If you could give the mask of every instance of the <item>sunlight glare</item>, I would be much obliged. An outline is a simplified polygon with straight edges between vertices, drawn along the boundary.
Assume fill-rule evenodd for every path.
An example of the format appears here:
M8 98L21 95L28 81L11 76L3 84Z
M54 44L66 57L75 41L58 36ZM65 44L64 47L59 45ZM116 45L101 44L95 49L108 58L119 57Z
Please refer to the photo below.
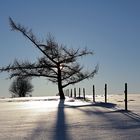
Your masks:
M22 107L24 108L22 109L32 109L33 112L33 110L36 111L47 111L55 109L58 107L58 103L60 102L56 101L30 101L28 102L24 102Z

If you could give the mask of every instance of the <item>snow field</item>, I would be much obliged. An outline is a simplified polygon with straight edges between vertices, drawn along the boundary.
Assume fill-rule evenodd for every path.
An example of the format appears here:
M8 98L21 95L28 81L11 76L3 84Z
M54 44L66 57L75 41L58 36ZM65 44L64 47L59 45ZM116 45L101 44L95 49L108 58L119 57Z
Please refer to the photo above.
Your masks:
M20 101L9 102L5 101L0 101L0 140L95 140L125 140L123 139L130 140L139 140L140 134L140 126L139 103L134 103L134 101L129 101L132 105L132 107L137 106L136 112L130 111L126 112L120 109L115 107L110 104L108 106L103 103L94 104L72 99L66 99L65 102L57 100L48 101L44 100ZM139 94L136 98L135 100L133 96L133 100L137 101ZM116 100L119 101L120 99Z

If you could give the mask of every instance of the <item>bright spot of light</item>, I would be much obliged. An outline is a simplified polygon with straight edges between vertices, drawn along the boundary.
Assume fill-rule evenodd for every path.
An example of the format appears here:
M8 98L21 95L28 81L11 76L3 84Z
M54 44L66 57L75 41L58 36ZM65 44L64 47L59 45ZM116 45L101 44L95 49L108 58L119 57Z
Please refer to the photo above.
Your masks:
M27 101L29 102L24 102L22 106L22 109L32 109L32 111L47 111L55 109L59 108L58 107L58 103L60 102L56 101Z

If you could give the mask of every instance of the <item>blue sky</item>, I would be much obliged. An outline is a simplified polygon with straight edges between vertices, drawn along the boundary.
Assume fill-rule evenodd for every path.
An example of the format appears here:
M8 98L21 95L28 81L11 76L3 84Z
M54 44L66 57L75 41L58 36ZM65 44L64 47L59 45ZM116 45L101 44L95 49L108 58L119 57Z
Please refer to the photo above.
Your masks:
M95 84L97 93L99 94L104 92L104 84L107 82L109 93L123 93L124 89L124 83L128 81L128 91L132 93L140 93L140 44L140 0L58 0L1 0L0 3L0 67L13 62L15 58L23 60L35 61L41 54L30 42L19 33L11 31L8 20L9 15L13 20L27 27L32 29L39 39L45 39L48 33L54 35L57 41L69 47L78 48L82 48L86 46L89 50L94 50L95 55L81 60L89 70L95 67L96 64L99 64L99 71L95 78L89 81L82 82L71 87L85 87L87 92L88 93L92 93L92 85ZM57 92L57 86L53 85L44 78L37 78L33 80L34 89L33 96L55 95ZM10 96L8 89L12 81L13 80L6 80L8 73L0 73L0 96Z

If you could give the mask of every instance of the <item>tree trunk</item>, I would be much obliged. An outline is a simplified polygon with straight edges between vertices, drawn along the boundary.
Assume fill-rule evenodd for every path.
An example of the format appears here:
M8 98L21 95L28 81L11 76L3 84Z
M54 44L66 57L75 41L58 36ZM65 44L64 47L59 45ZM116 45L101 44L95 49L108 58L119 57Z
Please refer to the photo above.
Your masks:
M60 99L65 99L65 97L62 86L58 86L59 93Z
M58 67L58 88L60 99L65 99L65 95L64 95L62 83L61 76L61 70L59 66Z

